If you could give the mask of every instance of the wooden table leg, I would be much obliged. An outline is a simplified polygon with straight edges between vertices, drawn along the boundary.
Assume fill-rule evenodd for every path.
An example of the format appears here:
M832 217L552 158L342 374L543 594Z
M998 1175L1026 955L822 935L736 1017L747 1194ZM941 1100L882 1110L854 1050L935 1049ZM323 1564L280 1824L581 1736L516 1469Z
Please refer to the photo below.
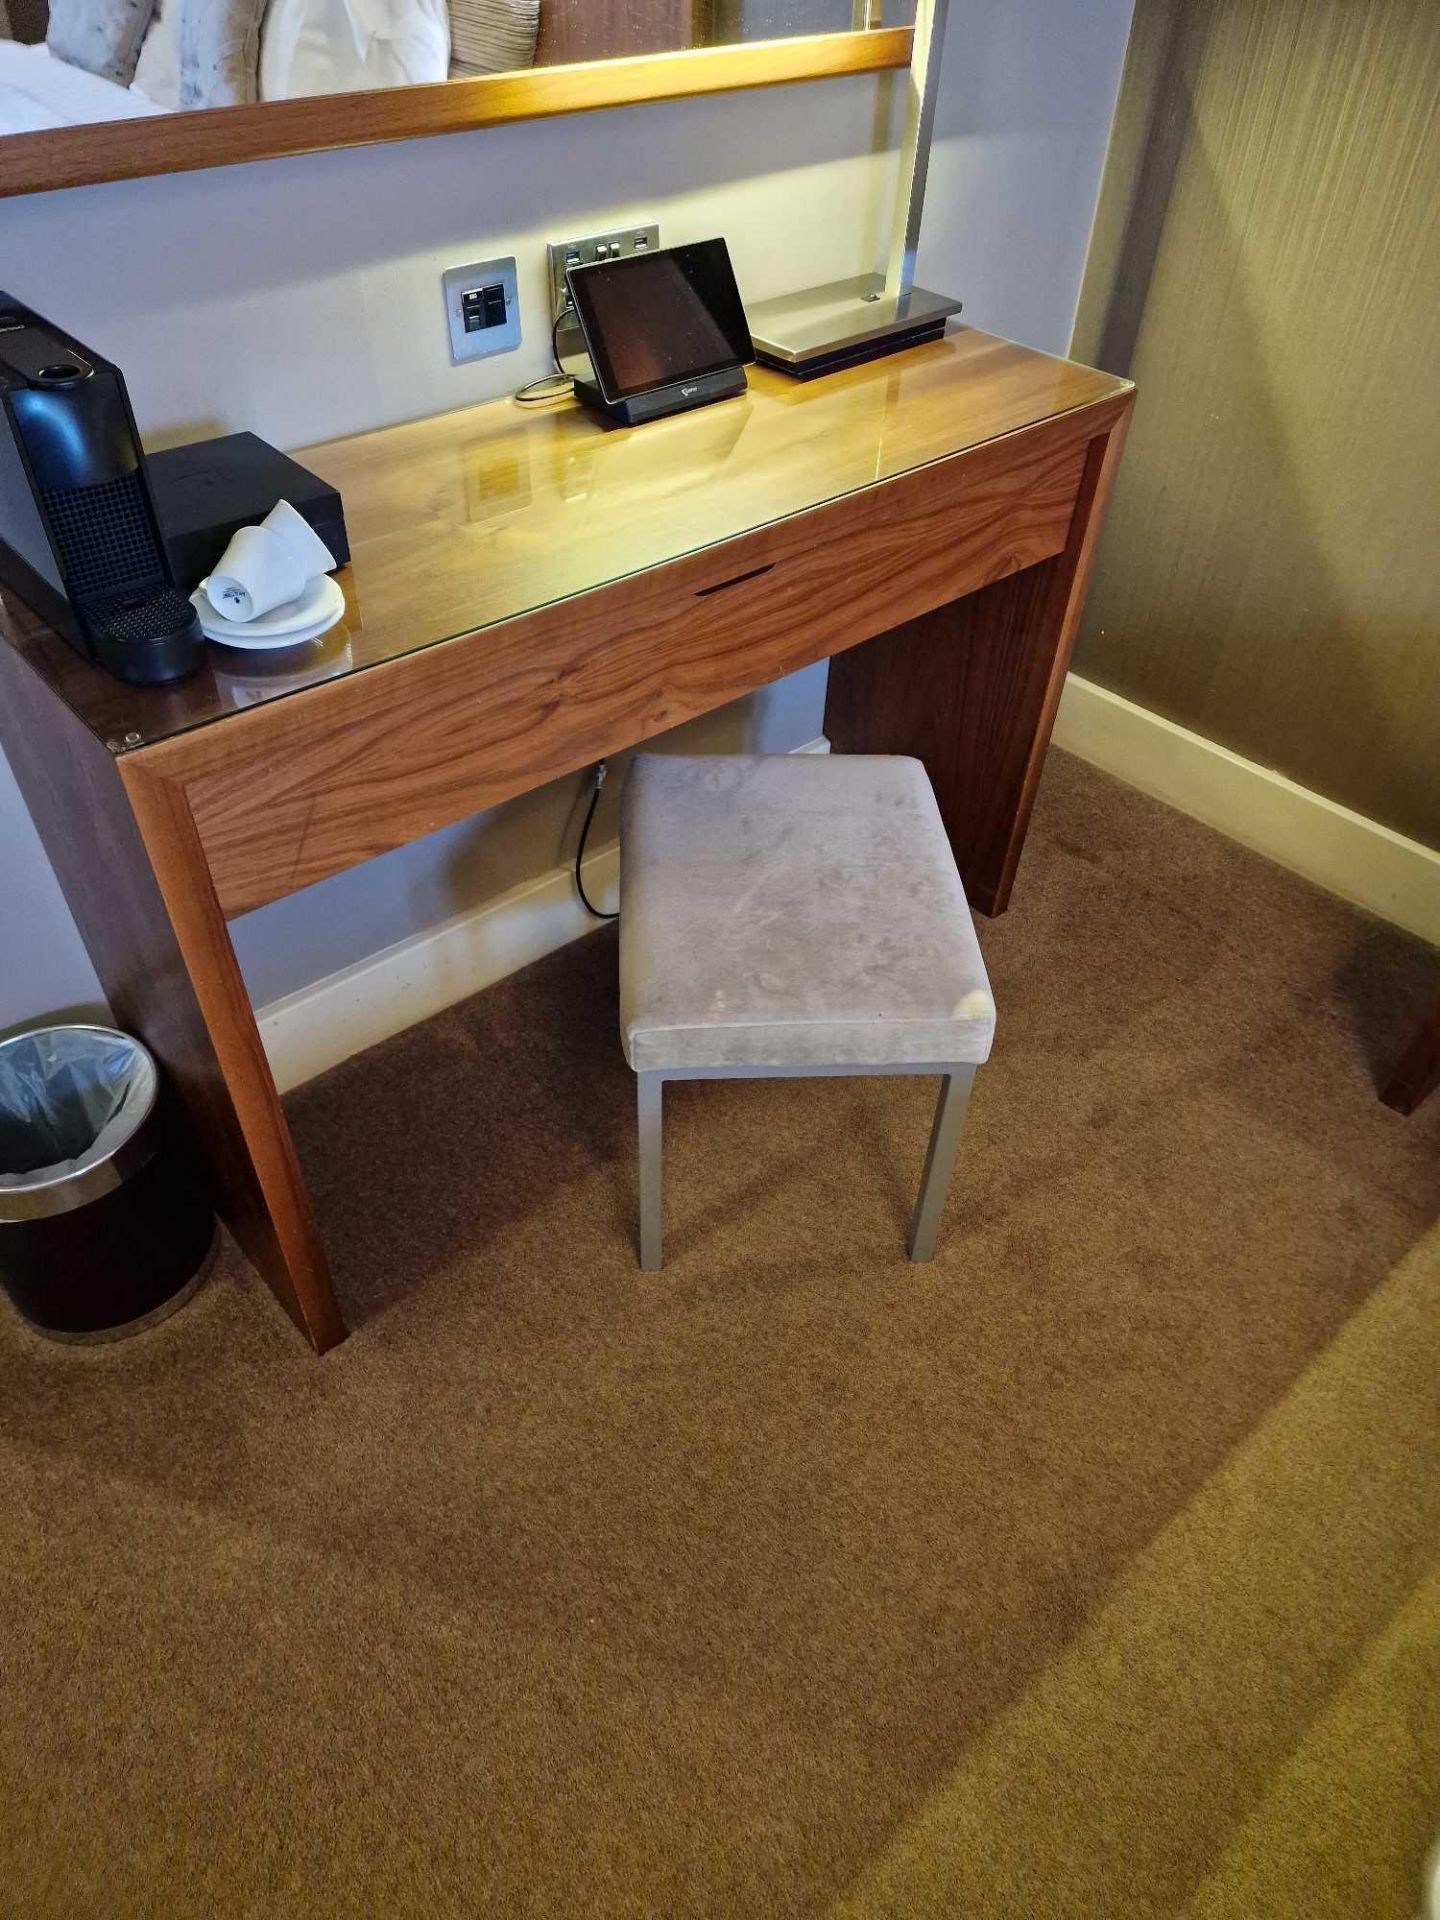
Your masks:
M1380 1097L1385 1104L1406 1115L1413 1113L1423 1100L1440 1087L1440 1000L1434 1007L1395 1068Z
M1127 418L1090 442L1066 547L1060 554L833 657L824 726L837 751L912 754L922 760L932 780L970 902L988 915L1001 913L1008 904L1079 621L1103 511L1119 460Z
M215 1178L218 1207L265 1280L318 1352L346 1335L294 1148L184 792L144 771L144 750L116 759L7 646L0 646L0 711L6 715L6 753L119 1026L143 1038L160 1061L195 1127Z

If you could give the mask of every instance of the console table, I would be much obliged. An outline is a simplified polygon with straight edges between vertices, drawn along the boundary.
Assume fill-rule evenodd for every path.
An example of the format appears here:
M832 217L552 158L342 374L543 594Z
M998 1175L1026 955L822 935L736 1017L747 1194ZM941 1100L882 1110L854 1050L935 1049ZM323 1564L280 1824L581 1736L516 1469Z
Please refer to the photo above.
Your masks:
M757 368L739 399L629 432L600 423L573 405L537 414L503 401L306 450L299 457L342 490L352 547L343 626L290 656L243 656L218 648L197 677L171 689L129 689L89 666L12 597L0 602L0 723L5 749L119 1024L145 1038L169 1073L207 1152L222 1213L276 1296L318 1351L346 1332L299 1167L225 921L633 744L829 655L826 728L836 750L915 753L929 769L972 904L998 914L1010 894L1132 396L1129 383L964 328L931 345L805 384Z

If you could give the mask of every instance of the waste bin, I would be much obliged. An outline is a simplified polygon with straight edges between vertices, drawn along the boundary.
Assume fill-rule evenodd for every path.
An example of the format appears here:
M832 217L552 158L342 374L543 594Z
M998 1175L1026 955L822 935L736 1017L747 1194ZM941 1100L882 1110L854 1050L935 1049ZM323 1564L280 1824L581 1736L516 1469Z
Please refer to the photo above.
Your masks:
M27 1032L0 1044L0 1283L19 1313L41 1333L61 1340L112 1340L148 1327L182 1304L202 1278L216 1230L205 1178L180 1117L167 1098L154 1059L140 1041L111 1029L73 1024Z

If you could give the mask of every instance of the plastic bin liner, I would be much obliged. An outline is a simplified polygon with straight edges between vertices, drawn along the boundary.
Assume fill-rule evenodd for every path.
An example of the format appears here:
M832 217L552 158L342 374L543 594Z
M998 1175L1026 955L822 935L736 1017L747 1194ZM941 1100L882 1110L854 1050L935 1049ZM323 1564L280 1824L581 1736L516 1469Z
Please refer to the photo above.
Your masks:
M0 1049L0 1189L22 1187L82 1171L109 1157L139 1125L154 1104L157 1075L148 1052L124 1036L93 1029L49 1028L16 1038Z

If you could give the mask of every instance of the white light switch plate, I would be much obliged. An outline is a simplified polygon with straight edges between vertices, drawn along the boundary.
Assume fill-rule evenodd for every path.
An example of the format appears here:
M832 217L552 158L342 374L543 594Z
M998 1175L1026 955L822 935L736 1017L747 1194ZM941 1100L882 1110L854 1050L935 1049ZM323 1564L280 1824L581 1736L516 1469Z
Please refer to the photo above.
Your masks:
M515 260L514 256L449 268L442 277L446 314L453 361L459 363L518 348L521 342L521 323ZM504 299L504 321L467 330L466 317L478 305L483 312L485 290L499 287ZM466 295L472 296L467 307Z

